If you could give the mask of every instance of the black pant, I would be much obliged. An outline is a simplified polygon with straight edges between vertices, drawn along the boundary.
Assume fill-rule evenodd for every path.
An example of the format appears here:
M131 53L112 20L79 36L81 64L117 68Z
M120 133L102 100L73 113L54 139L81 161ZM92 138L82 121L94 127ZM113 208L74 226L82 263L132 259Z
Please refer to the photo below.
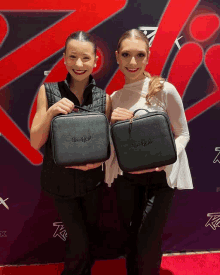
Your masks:
M98 242L98 221L100 205L99 206L100 201L99 197L100 191L101 186L96 189L90 192L84 196L72 199L65 199L55 198L54 200L56 208L64 225L68 235L66 243L66 251L65 266L62 275L90 275L92 266L94 262L94 260L91 255L90 246L90 242L94 243Z
M125 173L116 180L118 209L119 217L123 223L122 228L128 232L129 232L130 238L128 242L129 246L127 253L126 268L127 266L127 275L159 275L162 255L161 249L163 229L166 223L172 200L175 190L169 187L166 180L166 175L164 171L160 172L155 172L138 175L134 175Z

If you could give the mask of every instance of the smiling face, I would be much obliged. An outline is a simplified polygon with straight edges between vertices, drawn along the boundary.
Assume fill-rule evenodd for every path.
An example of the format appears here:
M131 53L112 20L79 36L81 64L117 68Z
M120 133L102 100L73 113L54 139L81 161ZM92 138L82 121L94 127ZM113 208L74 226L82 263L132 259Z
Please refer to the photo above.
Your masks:
M98 57L95 54L95 52L94 47L92 43L87 41L80 41L75 39L71 39L68 43L66 47L66 50L64 54L64 59L66 66L67 70L73 78L74 80L79 81L87 81L93 69L95 65L96 67L96 62Z
M141 39L139 39L134 37L130 37L125 39L121 42L120 47L116 53L116 58L119 65L119 69L122 71L125 76L125 83L127 84L132 83L145 78L146 77L144 74L145 68L148 62L148 50L146 42Z

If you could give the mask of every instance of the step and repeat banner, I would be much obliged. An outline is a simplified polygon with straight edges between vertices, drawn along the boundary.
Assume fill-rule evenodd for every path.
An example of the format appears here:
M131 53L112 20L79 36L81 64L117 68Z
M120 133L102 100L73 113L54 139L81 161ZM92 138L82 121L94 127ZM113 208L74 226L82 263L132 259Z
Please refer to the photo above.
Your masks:
M110 94L124 84L115 59L115 52L118 40L122 33L131 28L138 28L149 38L151 46L151 55L147 70L153 75L161 75L176 86L183 100L191 137L187 150L195 190L177 191L163 238L163 251L169 252L199 250L211 250L220 249L220 183L219 179L220 159L220 141L219 136L220 114L220 37L220 0L114 0L108 1L94 0L62 1L38 0L30 1L24 0L18 1L1 1L0 8L0 156L0 264L11 264L59 262L63 260L65 242L67 234L53 206L52 199L40 191L40 174L44 150L36 151L30 146L29 137L30 126L36 110L36 98L39 88L43 82L59 81L65 79L66 73L62 58L65 40L70 33L79 30L89 31L97 40L99 60L94 72L96 83ZM103 250L97 258L106 253L105 258L112 258L120 245L116 234L118 227L115 205L114 188L106 188L101 191L100 234L111 242L103 242Z

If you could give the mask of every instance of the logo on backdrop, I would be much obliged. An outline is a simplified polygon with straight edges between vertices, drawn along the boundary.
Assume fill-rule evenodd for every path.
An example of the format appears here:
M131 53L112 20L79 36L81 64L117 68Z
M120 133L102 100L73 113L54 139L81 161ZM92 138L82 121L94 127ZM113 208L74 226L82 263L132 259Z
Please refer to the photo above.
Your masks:
M4 202L8 200L10 198L8 198L4 200L0 197L0 204L2 204L5 208L9 210L9 208L7 204Z
M214 230L216 230L216 228L220 227L220 213L209 213L208 212L207 217L209 217L209 219L205 226L207 227L209 226Z
M159 51L165 52L151 68L155 74L159 74L165 65L174 41L177 46L180 50L175 57L170 70L168 80L176 86L182 97L192 77L202 63L203 62L214 83L216 88L211 93L201 100L189 107L186 111L186 116L188 121L192 120L209 108L215 105L219 100L219 95L220 81L218 76L219 68L220 44L210 44L209 48L205 50L199 42L206 42L216 34L219 29L219 16L215 13L198 15L190 22L190 34L194 41L180 46L179 41L180 37L174 40L173 37L177 37L181 29L188 21L189 16L199 2L199 0L190 0L184 1L184 9L181 11L183 16L178 16L174 23L170 15L176 13L176 6L183 1L174 0L168 1L168 5L162 15L159 28L144 26L139 28L147 35L152 45L153 39L155 43L155 57ZM120 10L125 6L126 1L115 0L107 10L101 1L93 0L92 7L96 7L96 12L99 16L94 17L94 11L91 7L89 1L79 0L74 3L74 9L70 1L65 2L65 10L70 12L68 16L63 18L48 28L44 29L40 34L27 41L0 59L0 68L4 68L4 73L6 77L0 79L0 89L10 84L32 69L37 67L41 63L62 49L66 37L69 32L69 26L76 22L80 22L81 29L90 30ZM6 122L0 125L0 130L8 141L24 156L34 165L41 164L43 158L42 154L30 146L30 143L27 137L19 127L7 113L5 109L0 106L0 120ZM0 23L1 27L0 40L1 46L5 44L6 38L10 33L11 29L5 17L0 14ZM37 10L44 9L58 11L62 10L61 4L55 1L46 0L36 4ZM161 30L169 30L173 24L179 27L173 32L166 31L167 40L160 39ZM54 33L60 34L60 39L54 43L54 47L48 47L47 44L54 35ZM17 60L21 66L13 70L6 64L10 64L11 60ZM5 10L16 11L13 5L13 1L7 1ZM22 56L31 56L31 62L19 62ZM21 2L20 10L24 10L29 1L25 0ZM44 49L33 56L33 48L40 48ZM93 18L93 20L78 20L84 16L87 18ZM156 32L159 39L154 39ZM16 132L16 135L11 135L12 132ZM186 65L189 70L184 69ZM209 21L208 27L203 27L206 26ZM45 40L45 44L41 42Z
M7 237L6 233L8 232L6 231L0 231L0 238Z
M62 222L55 222L54 221L53 226L56 226L57 227L55 233L53 235L54 239L56 237L58 237L64 241L66 241L67 237L67 233L65 228Z
M138 28L142 31L143 31L143 32L147 37L149 41L149 45L151 46L155 37L158 27L146 27L142 26ZM179 41L183 36L180 37L175 40L175 43L179 50L181 48L180 46Z
M214 160L213 159L213 163L220 163L220 147L215 147L215 151L217 151L218 152Z

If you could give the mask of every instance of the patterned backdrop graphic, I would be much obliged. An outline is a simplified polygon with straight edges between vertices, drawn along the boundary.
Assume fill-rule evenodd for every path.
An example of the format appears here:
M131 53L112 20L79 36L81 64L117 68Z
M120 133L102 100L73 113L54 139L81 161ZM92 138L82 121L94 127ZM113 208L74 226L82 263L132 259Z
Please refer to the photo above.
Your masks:
M94 74L97 84L110 94L124 85L122 73L118 70L114 54L118 39L125 30L138 27L149 38L151 46L150 61L146 69L152 74L161 75L176 86L183 100L191 138L187 148L187 152L195 189L190 191L177 191L163 238L164 240L163 251L203 250L220 248L220 210L219 201L220 183L218 178L220 165L220 142L218 136L218 126L220 122L220 73L218 67L220 60L220 0L153 0L119 0L103 1L99 0L59 1L40 0L36 1L11 1L0 3L0 68L1 72L0 83L0 162L1 166L0 189L0 264L58 262L63 260L66 231L58 218L51 198L40 192L40 173L44 150L37 151L30 146L29 137L29 129L36 110L36 98L39 87L44 82L64 80L66 73L62 58L65 40L69 33L79 30L89 31L97 39L99 62ZM114 222L114 190L107 187L102 195L104 208L100 216L103 220L102 231L112 242L112 252L117 251L117 244L113 237L117 226Z

